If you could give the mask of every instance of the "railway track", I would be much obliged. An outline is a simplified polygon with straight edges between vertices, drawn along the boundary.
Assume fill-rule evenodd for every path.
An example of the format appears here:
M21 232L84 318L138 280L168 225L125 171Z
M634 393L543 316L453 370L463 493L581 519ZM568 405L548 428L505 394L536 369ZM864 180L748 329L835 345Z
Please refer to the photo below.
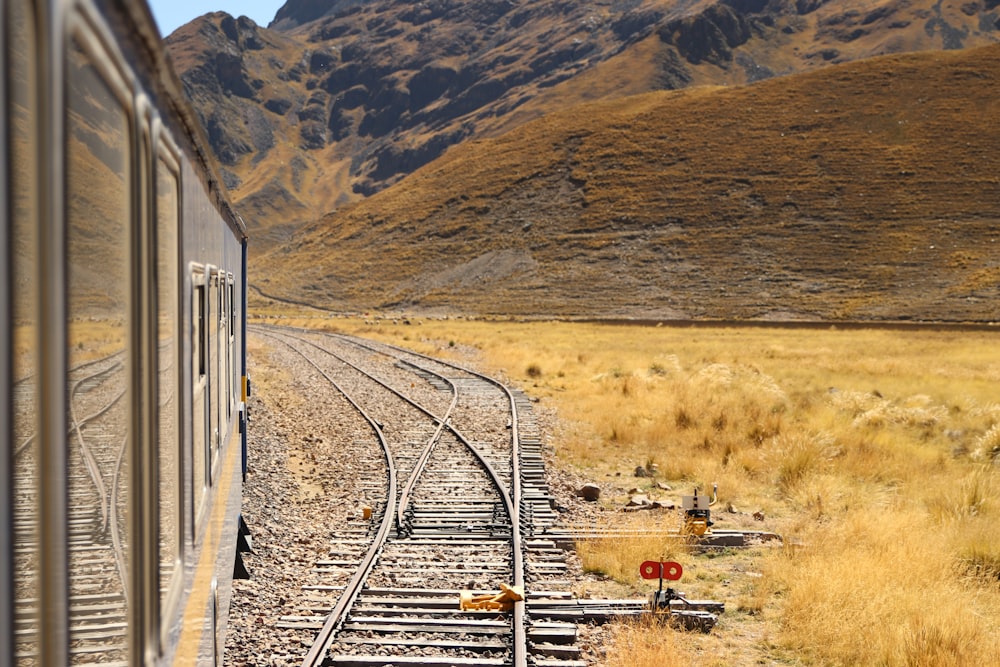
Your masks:
M127 664L126 611L128 595L126 570L127 562L126 515L128 484L125 455L128 437L126 394L127 379L123 355L119 353L76 366L69 373L68 395L70 399L67 470L69 510L70 657L73 664L123 665ZM34 577L38 557L37 516L39 461L35 447L34 416L30 411L35 379L29 377L16 384L14 395L15 431L19 439L14 461L15 513L15 572L16 604L15 633L18 665L36 665L37 605Z
M574 623L530 619L527 607L567 598L570 594L554 590L566 582L563 552L550 541L532 536L555 520L544 483L537 426L525 418L528 399L477 373L396 348L345 337L267 327L254 331L301 356L366 418L371 437L379 441L385 462L385 474L367 484L371 513L333 530L330 551L312 567L312 581L304 585L296 614L283 615L278 626L313 636L303 665L583 665L574 646ZM459 609L460 592L497 593L501 584L512 586L528 599L510 602L505 610Z

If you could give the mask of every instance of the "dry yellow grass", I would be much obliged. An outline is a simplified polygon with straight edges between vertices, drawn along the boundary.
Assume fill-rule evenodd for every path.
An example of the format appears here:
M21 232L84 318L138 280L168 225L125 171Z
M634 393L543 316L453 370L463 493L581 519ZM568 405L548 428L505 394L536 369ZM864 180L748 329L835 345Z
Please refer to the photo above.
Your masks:
M630 476L635 466L657 463L660 477L676 490L665 499L719 483L721 509L730 504L739 513L715 512L720 526L754 526L782 532L790 546L712 556L680 555L686 570L680 587L691 595L723 599L728 608L712 635L679 637L670 629L624 627L608 649L607 664L1000 665L1000 510L997 456L1000 451L1000 403L995 399L1000 373L994 332L624 327L549 322L425 321L412 326L322 318L291 321L345 329L444 356L474 352L483 366L512 379L559 413L566 425L555 441L557 464L588 475L606 487L602 502L613 509L625 501L625 486L651 483ZM669 555L663 545L619 544L602 554L594 545L581 545L589 567L628 583L623 591L647 591L636 575L639 561ZM748 518L753 510L766 514L764 525Z
M689 553L686 545L669 532L678 529L680 521L665 520L662 516L637 514L620 518L616 522L616 528L634 530L634 535L617 537L609 540L587 540L579 542L576 547L585 570L604 574L621 583L630 584L636 581L638 565L647 560L680 561Z
M613 643L607 659L607 667L693 667L698 664L703 664L682 633L673 630L656 621L641 620L636 622L624 623L616 627L612 636ZM616 647L627 647L628 651L616 650Z

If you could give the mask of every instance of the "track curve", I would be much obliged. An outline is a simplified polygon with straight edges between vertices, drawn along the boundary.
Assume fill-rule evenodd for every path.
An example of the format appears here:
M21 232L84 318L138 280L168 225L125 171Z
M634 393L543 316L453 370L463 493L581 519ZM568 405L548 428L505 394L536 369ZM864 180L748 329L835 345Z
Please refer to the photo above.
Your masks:
M424 438L419 452L408 451L385 436L380 418L365 411L362 399L350 402L363 412L384 446L386 462L408 481L399 494L393 484L388 485L379 525L360 567L346 584L332 612L326 618L303 664L391 664L469 664L527 664L524 601L517 602L508 619L497 613L445 614L431 611L425 602L421 606L396 593L414 589L378 587L377 583L401 579L400 565L419 560L423 579L436 581L436 588L449 596L456 591L441 586L468 576L465 564L478 563L492 568L499 561L493 554L501 541L506 543L503 568L490 570L494 579L506 580L524 590L524 564L520 525L520 485L516 433L516 407L510 392L491 379L492 391L503 389L508 410L503 428L512 434L509 446L501 449L502 464L494 447L486 453L450 423L462 396L472 396L471 383L487 384L482 375L452 366L452 379L430 365L435 362L392 348L377 349L359 341L339 339L340 351L336 354L300 331L255 329L260 333L296 350L346 396L351 392L363 393L357 384L352 390L330 377L330 363L379 387L382 397L389 391L399 403L434 426L432 434ZM433 400L438 409L428 408L393 386L392 378L401 368L438 387L435 391L449 393L448 406L441 412L442 400ZM345 349L356 355L393 359L390 370L383 364L380 379L345 357ZM496 641L454 641L455 635L496 637L500 626L509 628L510 639L500 646ZM450 489L449 508L430 502L430 498L443 492ZM375 641L368 642L357 633L373 633L372 626L380 626L383 631ZM381 622L389 616L396 622ZM387 650L393 655L378 657ZM397 608L390 614L385 606Z

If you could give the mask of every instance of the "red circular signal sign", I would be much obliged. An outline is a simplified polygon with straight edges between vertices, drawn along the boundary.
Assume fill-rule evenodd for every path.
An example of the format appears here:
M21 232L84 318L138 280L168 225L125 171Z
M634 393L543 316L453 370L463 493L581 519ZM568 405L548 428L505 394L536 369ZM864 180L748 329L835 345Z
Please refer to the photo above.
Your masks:
M673 581L681 579L683 571L679 563L671 561L644 561L640 567L640 575L645 579L664 579Z

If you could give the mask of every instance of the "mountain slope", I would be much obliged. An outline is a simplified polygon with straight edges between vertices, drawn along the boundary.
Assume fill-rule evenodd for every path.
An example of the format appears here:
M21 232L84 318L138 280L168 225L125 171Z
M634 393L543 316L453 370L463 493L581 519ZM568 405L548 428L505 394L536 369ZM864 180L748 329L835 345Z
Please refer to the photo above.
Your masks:
M754 318L995 320L1000 289L1000 102L1000 45L971 50L882 57L739 87L705 87L592 103L539 119L496 139L467 142L393 187L314 224L293 243L257 259L257 286L267 294L333 308L396 308L533 315Z
M267 248L291 238L300 223L385 188L468 138L496 136L531 119L581 102L699 84L738 84L892 52L954 48L995 42L1000 34L998 0L976 0L954 5L935 0L590 0L429 0L417 3L394 0L288 0L269 29L220 13L208 15L176 31L166 41L186 89L200 115L258 246Z

